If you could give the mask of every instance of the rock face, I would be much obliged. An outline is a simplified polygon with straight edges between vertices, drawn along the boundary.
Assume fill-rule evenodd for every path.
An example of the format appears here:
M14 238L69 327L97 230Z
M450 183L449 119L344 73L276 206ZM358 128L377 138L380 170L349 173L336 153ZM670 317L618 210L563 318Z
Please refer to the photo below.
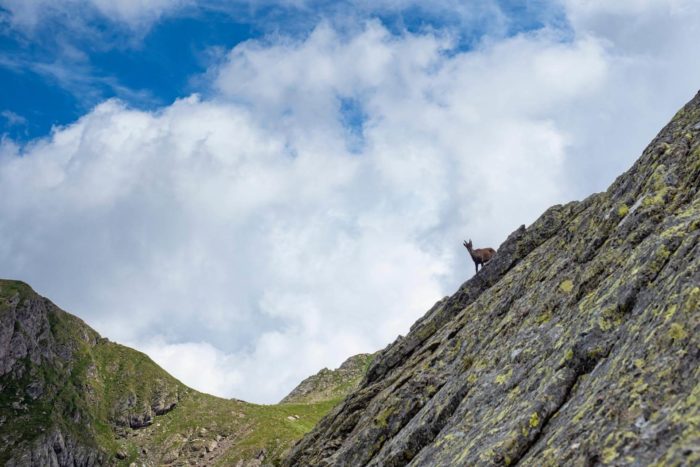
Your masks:
M164 413L173 408L186 388L143 354L103 339L79 319L61 310L48 300L38 295L27 285L16 281L0 280L0 462L9 465L69 465L82 466L103 465L108 457L108 449L123 427L141 427L151 423L155 415Z
M303 381L279 403L306 403L337 399L343 397L358 386L365 374L374 356L373 354L360 354L349 358L338 368L334 370L324 368L315 375L309 377Z
M79 466L90 467L104 465L107 458L101 450L82 444L71 436L64 436L60 430L56 429L50 434L42 435L32 443L30 447L15 455L6 463L6 467L43 466Z
M377 355L361 385L299 442L284 462L288 465L388 466L411 465L649 465L697 465L700 461L700 93L661 131L630 170L618 178L607 191L580 201L550 208L532 226L519 228L501 245L493 261L452 295L436 303L405 337L398 339Z

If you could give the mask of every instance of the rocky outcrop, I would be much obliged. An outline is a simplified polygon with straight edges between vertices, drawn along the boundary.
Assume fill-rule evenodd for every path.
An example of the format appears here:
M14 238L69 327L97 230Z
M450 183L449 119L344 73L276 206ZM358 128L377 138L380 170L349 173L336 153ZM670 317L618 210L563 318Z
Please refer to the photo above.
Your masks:
M580 201L550 208L532 226L518 228L499 248L496 257L452 296L440 300L406 335L378 353L361 385L298 443L283 464L287 465L388 466L413 465L649 465L692 465L700 462L700 186L700 93L661 131L630 170L618 178L607 191Z
M10 374L17 378L21 378L28 367L24 364L25 360L35 365L58 359L66 361L71 359L72 352L70 347L58 346L51 331L49 319L49 312L50 304L43 300L33 300L27 299L25 294L30 292L29 287L24 283L7 281L0 284L0 361L0 377ZM86 336L88 339L93 336Z
M309 377L303 381L284 398L280 403L306 403L330 400L343 397L358 386L374 356L373 354L359 354L349 358L337 369L331 370L324 368L315 375Z
M60 465L83 466L100 465L113 454L107 447L121 434L121 427L136 428L146 426L158 415L166 413L174 407L185 387L153 363L147 356L102 338L81 320L61 310L48 300L38 295L26 284L16 281L0 280L0 462L9 465Z
M66 436L57 429L48 434L42 435L33 442L30 448L22 451L13 456L5 465L9 467L44 466L61 466L90 467L106 465L106 455L98 449L86 446L78 442L71 436Z

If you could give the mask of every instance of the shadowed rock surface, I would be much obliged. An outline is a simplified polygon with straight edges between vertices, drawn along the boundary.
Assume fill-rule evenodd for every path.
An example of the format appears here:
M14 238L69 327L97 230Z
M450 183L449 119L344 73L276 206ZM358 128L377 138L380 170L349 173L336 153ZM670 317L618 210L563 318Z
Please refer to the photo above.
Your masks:
M700 454L700 94L687 104L650 144L630 170L618 178L607 191L577 202L550 208L532 226L519 228L501 245L495 258L453 295L440 301L401 338L376 355L362 384L296 445L283 464L293 466L509 465L698 465Z

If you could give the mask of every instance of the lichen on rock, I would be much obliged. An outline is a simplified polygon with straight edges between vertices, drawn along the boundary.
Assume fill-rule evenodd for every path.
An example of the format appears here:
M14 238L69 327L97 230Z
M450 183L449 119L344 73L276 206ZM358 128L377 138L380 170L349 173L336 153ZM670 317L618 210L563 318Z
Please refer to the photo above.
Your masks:
M393 466L408 465L586 465L691 465L700 463L700 403L700 287L700 93L679 112L645 150L638 161L606 190L585 200L551 208L530 226L517 228L500 247L494 260L450 297L443 298L413 326L409 334L378 353L361 385L295 446L283 465Z

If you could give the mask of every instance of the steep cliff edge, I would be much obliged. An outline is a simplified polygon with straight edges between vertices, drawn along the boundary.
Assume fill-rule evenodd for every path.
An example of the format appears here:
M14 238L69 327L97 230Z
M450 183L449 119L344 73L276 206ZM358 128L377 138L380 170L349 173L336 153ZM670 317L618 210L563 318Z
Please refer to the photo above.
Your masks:
M680 111L644 151L640 159L607 190L584 200L550 208L530 227L517 229L499 248L495 259L451 296L440 301L403 336L377 355L361 385L304 437L285 461L286 465L394 466L405 465L648 465L688 465L700 463L700 93Z

